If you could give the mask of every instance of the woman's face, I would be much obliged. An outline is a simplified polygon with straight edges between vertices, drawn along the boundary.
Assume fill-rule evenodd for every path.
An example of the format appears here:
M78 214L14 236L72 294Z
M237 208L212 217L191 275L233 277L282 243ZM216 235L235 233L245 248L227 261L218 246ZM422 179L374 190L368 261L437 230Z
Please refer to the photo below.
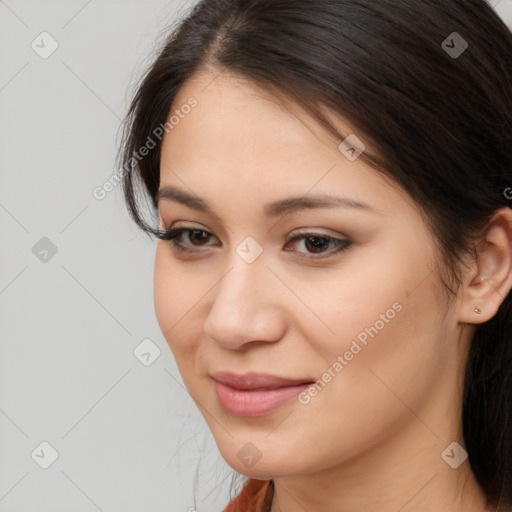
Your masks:
M154 278L155 306L158 322L175 357L185 385L204 416L226 461L237 471L259 479L332 470L359 456L385 456L397 437L408 435L430 444L437 459L456 433L444 429L451 415L458 417L455 389L460 375L458 360L456 306L447 307L439 280L433 241L416 205L405 194L357 157L357 152L338 149L339 143L305 115L300 119L253 87L227 74L196 74L181 90L172 107L182 113L163 140L159 209L162 229L190 229L173 239L184 249L174 248L171 241L158 241ZM342 119L337 121L344 134L354 133ZM198 103L193 109L183 108L192 96Z

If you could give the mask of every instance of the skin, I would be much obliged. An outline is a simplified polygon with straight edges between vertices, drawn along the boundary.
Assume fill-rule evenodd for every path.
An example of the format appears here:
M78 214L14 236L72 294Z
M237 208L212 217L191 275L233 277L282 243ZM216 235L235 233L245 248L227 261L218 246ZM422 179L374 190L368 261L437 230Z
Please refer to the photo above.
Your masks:
M200 229L210 234L201 240L184 234L178 239L195 253L181 253L165 240L157 243L154 278L155 309L159 325L172 351L186 387L205 417L223 457L237 471L253 478L276 480L272 512L327 511L489 511L483 491L476 482L467 459L455 470L440 455L454 441L463 446L461 423L461 388L467 352L475 324L492 318L511 287L512 221L509 209L502 209L479 247L480 260L467 259L463 283L456 298L449 304L438 275L439 258L430 233L418 209L406 193L360 160L350 161L337 149L339 143L297 108L293 113L261 90L231 74L200 71L182 87L172 107L177 109L193 96L199 103L163 140L160 187L173 186L202 198L212 206L214 214L200 212L175 201L163 199L158 204L161 227ZM220 370L265 372L291 378L320 379L365 328L373 325L397 302L403 307L322 390L305 405L295 399L267 416L241 419L228 414L220 406L209 374ZM274 200L304 195L333 194L368 203L376 212L340 207L309 209L270 219L263 215L263 205ZM305 239L287 243L287 236L299 230L351 240L347 250L334 254L335 246L324 243L319 255ZM264 249L261 255L250 265L236 253L236 247L249 235ZM249 441L262 454L259 462L249 468L236 454ZM347 135L355 131L340 118L337 125Z

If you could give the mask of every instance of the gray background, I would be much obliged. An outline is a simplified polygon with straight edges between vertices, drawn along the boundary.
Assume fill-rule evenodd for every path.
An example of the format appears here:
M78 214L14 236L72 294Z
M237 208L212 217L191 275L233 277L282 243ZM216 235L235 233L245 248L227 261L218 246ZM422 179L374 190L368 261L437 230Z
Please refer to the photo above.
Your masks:
M119 185L100 201L92 195L114 172L119 126L137 79L150 61L167 28L185 14L193 1L135 0L0 0L0 224L2 245L0 255L0 512L85 511L147 512L220 511L227 503L232 471L223 461L200 413L185 390L170 351L155 318L152 291L154 244L137 230L128 217ZM499 12L512 27L512 0L493 1ZM54 43L59 47L48 57Z

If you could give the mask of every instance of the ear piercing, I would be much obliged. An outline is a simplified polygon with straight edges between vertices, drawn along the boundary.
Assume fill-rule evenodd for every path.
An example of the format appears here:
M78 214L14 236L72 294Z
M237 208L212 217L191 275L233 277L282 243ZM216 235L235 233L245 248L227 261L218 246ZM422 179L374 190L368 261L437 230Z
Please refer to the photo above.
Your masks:
M481 309L477 307L474 310L475 313L480 314L481 314ZM479 275L480 281L484 281L486 278L480 274Z

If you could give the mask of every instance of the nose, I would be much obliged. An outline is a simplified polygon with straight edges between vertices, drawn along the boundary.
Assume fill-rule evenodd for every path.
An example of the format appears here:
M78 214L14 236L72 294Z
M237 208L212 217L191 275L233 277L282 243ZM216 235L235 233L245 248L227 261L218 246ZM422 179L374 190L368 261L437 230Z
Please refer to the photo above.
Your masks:
M243 350L249 345L258 342L272 343L277 341L283 337L286 327L286 317L280 299L279 286L283 286L276 277L267 267L262 257L251 263L246 262L235 254L229 269L212 291L214 295L210 309L205 320L204 329L205 334L221 347L233 350Z

